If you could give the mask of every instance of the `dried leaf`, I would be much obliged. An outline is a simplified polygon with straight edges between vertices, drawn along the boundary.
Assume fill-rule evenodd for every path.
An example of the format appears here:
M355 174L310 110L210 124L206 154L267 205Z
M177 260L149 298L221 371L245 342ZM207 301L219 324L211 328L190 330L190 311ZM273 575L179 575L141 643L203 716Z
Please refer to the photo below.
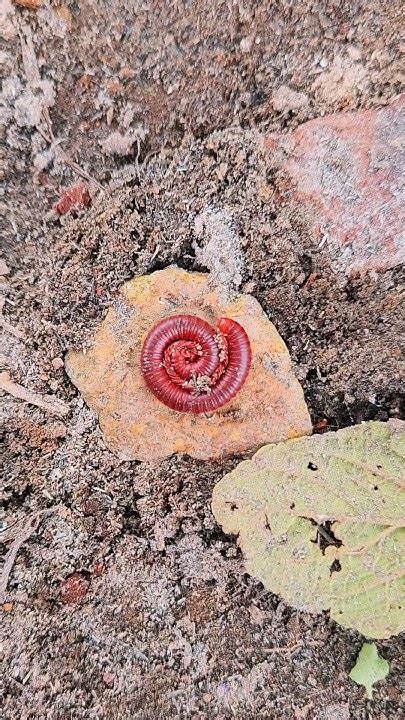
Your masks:
M365 687L367 698L371 700L372 698L373 685L380 680L384 679L389 674L389 663L384 659L379 656L377 648L374 643L364 643L360 651L355 665L348 676L356 683Z
M214 490L212 507L216 518L226 532L237 534L245 556L248 571L261 579L266 587L296 607L312 612L329 610L331 617L345 627L354 627L367 636L382 638L398 633L404 628L403 590L404 492L404 423L392 421L388 423L371 422L336 432L263 447L250 461L245 461L218 483Z

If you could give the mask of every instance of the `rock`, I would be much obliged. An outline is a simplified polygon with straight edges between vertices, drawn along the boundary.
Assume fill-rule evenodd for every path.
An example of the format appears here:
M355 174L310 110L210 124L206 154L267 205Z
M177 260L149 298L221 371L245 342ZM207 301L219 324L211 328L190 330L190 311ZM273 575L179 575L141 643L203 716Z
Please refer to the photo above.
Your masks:
M200 459L218 458L244 452L261 445L311 433L311 423L302 390L292 371L290 356L284 342L255 299L249 295L241 295L229 302L221 299L221 294L212 287L210 274L190 273L174 267L165 270L133 279L122 287L119 299L109 311L93 340L91 348L85 351L69 350L65 364L68 375L81 392L89 406L99 414L100 424L107 446L122 459L154 461L175 453L185 453ZM246 330L252 346L252 365L244 385L232 401L211 414L191 415L174 411L159 402L147 388L140 370L140 352L146 333L162 318L183 313L196 314L214 325L220 317L226 316L237 320Z
M252 36L247 36L249 37L244 37L240 42L240 48L242 52L242 53L246 54L251 52L251 49L254 41L254 37Z
M14 4L27 9L31 9L33 10L37 9L42 6L42 0L13 0Z
M91 204L91 198L86 183L80 182L76 184L62 189L58 202L53 205L53 210L60 215L64 215L75 209L80 209L87 207Z
M41 152L36 153L33 159L33 165L38 172L41 172L47 169L53 162L55 158L54 149L50 148Z
M60 599L65 604L74 604L83 600L87 593L89 586L89 581L80 573L76 572L68 577L61 583L60 590Z
M361 60L362 53L361 52L360 48L357 47L353 45L349 45L347 48L347 53L349 57L352 61L357 62Z
M7 103L13 103L16 98L21 94L22 90L22 85L20 80L16 75L4 79L2 87L2 94L3 100Z
M285 113L292 112L297 112L301 109L309 104L308 96L304 93L298 92L285 85L281 85L272 95L272 103L274 110Z
M401 195L405 165L400 143L404 130L404 95L391 105L378 111L368 110L345 114L337 114L310 121L299 127L290 137L292 145L282 170L288 172L295 184L293 199L309 211L312 234L318 242L326 242L336 261L336 267L350 275L356 275L372 271L380 271L397 266L405 261L405 249L403 236L404 220L404 205Z
M52 107L55 101L55 93L52 82L48 80L38 80L29 84L26 90L15 100L15 121L19 127L35 127L40 125L43 109Z
M193 243L193 245L198 263L209 269L210 275L217 287L223 289L221 293L225 299L229 299L240 287L244 268L244 258L241 246L241 241L232 223L232 217L223 210L214 211L213 209L207 208L196 217L194 223L194 232L199 241Z
M334 60L332 66L326 71L321 73L314 82L311 89L321 101L328 103L349 103L355 101L360 90L365 92L370 82L366 69L359 63L351 58L349 53L349 57L343 57L337 56ZM323 68L328 68L328 62L322 59L319 64Z
M326 705L320 712L318 716L318 720L350 720L350 709L348 703L343 704L341 703Z
M64 366L64 362L62 358L60 357L54 357L51 362L51 364L54 370L56 371L62 369Z
M0 276L4 276L9 274L10 272L10 270L6 262L3 258L0 258Z

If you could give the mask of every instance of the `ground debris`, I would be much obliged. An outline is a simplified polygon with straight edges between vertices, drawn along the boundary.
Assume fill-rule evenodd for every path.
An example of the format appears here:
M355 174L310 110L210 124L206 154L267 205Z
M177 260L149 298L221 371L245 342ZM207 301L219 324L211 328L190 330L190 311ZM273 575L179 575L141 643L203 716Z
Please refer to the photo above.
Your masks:
M2 534L1 540L3 543L12 542L12 546L6 556L0 577L0 605L3 605L7 588L8 580L17 555L20 548L38 528L42 518L46 514L52 510L35 511L21 521L12 526Z
M14 397L30 404L37 406L45 411L58 416L66 416L69 412L69 406L61 400L51 395L43 396L37 393L28 390L11 379L9 372L4 371L0 373L0 388Z
M60 215L64 215L72 210L84 208L89 206L91 202L91 198L86 184L80 181L79 183L62 189L60 195L59 200L54 204L53 209Z
M81 573L77 572L68 577L61 583L60 592L60 598L62 603L67 604L76 604L86 597L89 586L89 582Z
M197 261L209 269L211 282L216 289L227 299L235 296L241 285L244 268L244 257L239 236L233 226L231 214L225 210L215 210L211 208L207 208L195 218L194 231L199 243L195 242L194 247Z
M20 340L25 340L25 334L20 330L7 321L2 312L4 307L5 301L5 297L0 297L0 324L4 331L9 334Z

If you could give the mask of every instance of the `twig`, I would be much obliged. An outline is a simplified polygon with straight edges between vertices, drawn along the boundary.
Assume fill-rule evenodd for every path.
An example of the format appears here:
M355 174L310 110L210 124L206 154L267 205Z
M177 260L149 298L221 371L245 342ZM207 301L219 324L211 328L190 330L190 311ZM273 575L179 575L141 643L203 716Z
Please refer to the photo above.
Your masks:
M281 654L286 653L286 654L295 652L298 648L304 648L308 646L315 646L320 643L317 641L310 641L306 642L301 640L292 645L288 646L277 647L267 648L262 648L266 653L273 654Z
M69 411L69 406L61 400L51 395L45 396L30 391L13 381L7 371L0 372L0 388L14 397L36 406L44 410L45 411L58 416L65 416Z
M25 336L23 332L15 327L10 323L7 320L4 316L2 311L5 303L5 298L1 296L0 301L0 325L6 333L13 335L16 339L24 340Z
M135 165L137 177L139 182L140 182L140 177L139 160L141 148L140 144L140 140L138 136L136 138L137 148L137 152L135 160Z
M50 512L50 510L41 510L33 513L15 526L13 532L9 531L6 538L2 538L2 542L9 542L14 537L12 545L5 559L0 578L0 604L4 603L9 577L19 550L21 547L38 528L44 514Z
M19 34L21 47L22 60L25 74L28 84L36 83L40 81L41 79L35 53L32 35L30 27L24 24L23 29Z

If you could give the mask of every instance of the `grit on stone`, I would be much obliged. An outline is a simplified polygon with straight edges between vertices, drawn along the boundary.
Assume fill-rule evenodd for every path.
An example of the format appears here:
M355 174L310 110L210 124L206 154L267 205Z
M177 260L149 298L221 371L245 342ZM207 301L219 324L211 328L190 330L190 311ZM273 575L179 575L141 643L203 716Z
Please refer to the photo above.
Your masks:
M3 715L6 719L135 718L264 718L318 720L393 720L401 716L401 638L378 642L379 653L390 662L390 675L377 686L372 704L348 677L363 640L357 633L341 629L325 615L313 616L294 610L245 573L234 539L221 533L209 509L213 487L241 458L200 461L178 453L153 465L120 460L106 447L96 417L63 371L66 351L86 349L125 281L175 264L188 271L210 272L225 294L253 294L285 342L317 432L399 415L401 395L399 327L402 319L398 261L380 263L379 249L393 253L397 241L381 245L374 230L366 249L356 237L348 255L340 255L345 246L334 225L346 214L326 217L331 242L317 236L316 225L331 197L349 199L350 165L361 185L362 212L371 199L357 164L364 152L378 173L387 171L389 223L397 221L392 189L397 181L392 159L397 151L397 122L382 122L398 104L401 87L400 27L402 6L395 2L234 2L158 3L114 0L107 9L95 0L52 4L45 0L0 0L3 144L1 155L6 194L2 196L2 367L8 390L2 399L6 441L5 509L9 550L23 540L7 581L1 631L5 655ZM376 135L348 143L341 138L342 123L350 133L363 116ZM317 206L297 198L304 181L315 183ZM326 134L328 153L315 160L311 148ZM303 178L301 161L313 174ZM306 139L294 150L294 138Z

